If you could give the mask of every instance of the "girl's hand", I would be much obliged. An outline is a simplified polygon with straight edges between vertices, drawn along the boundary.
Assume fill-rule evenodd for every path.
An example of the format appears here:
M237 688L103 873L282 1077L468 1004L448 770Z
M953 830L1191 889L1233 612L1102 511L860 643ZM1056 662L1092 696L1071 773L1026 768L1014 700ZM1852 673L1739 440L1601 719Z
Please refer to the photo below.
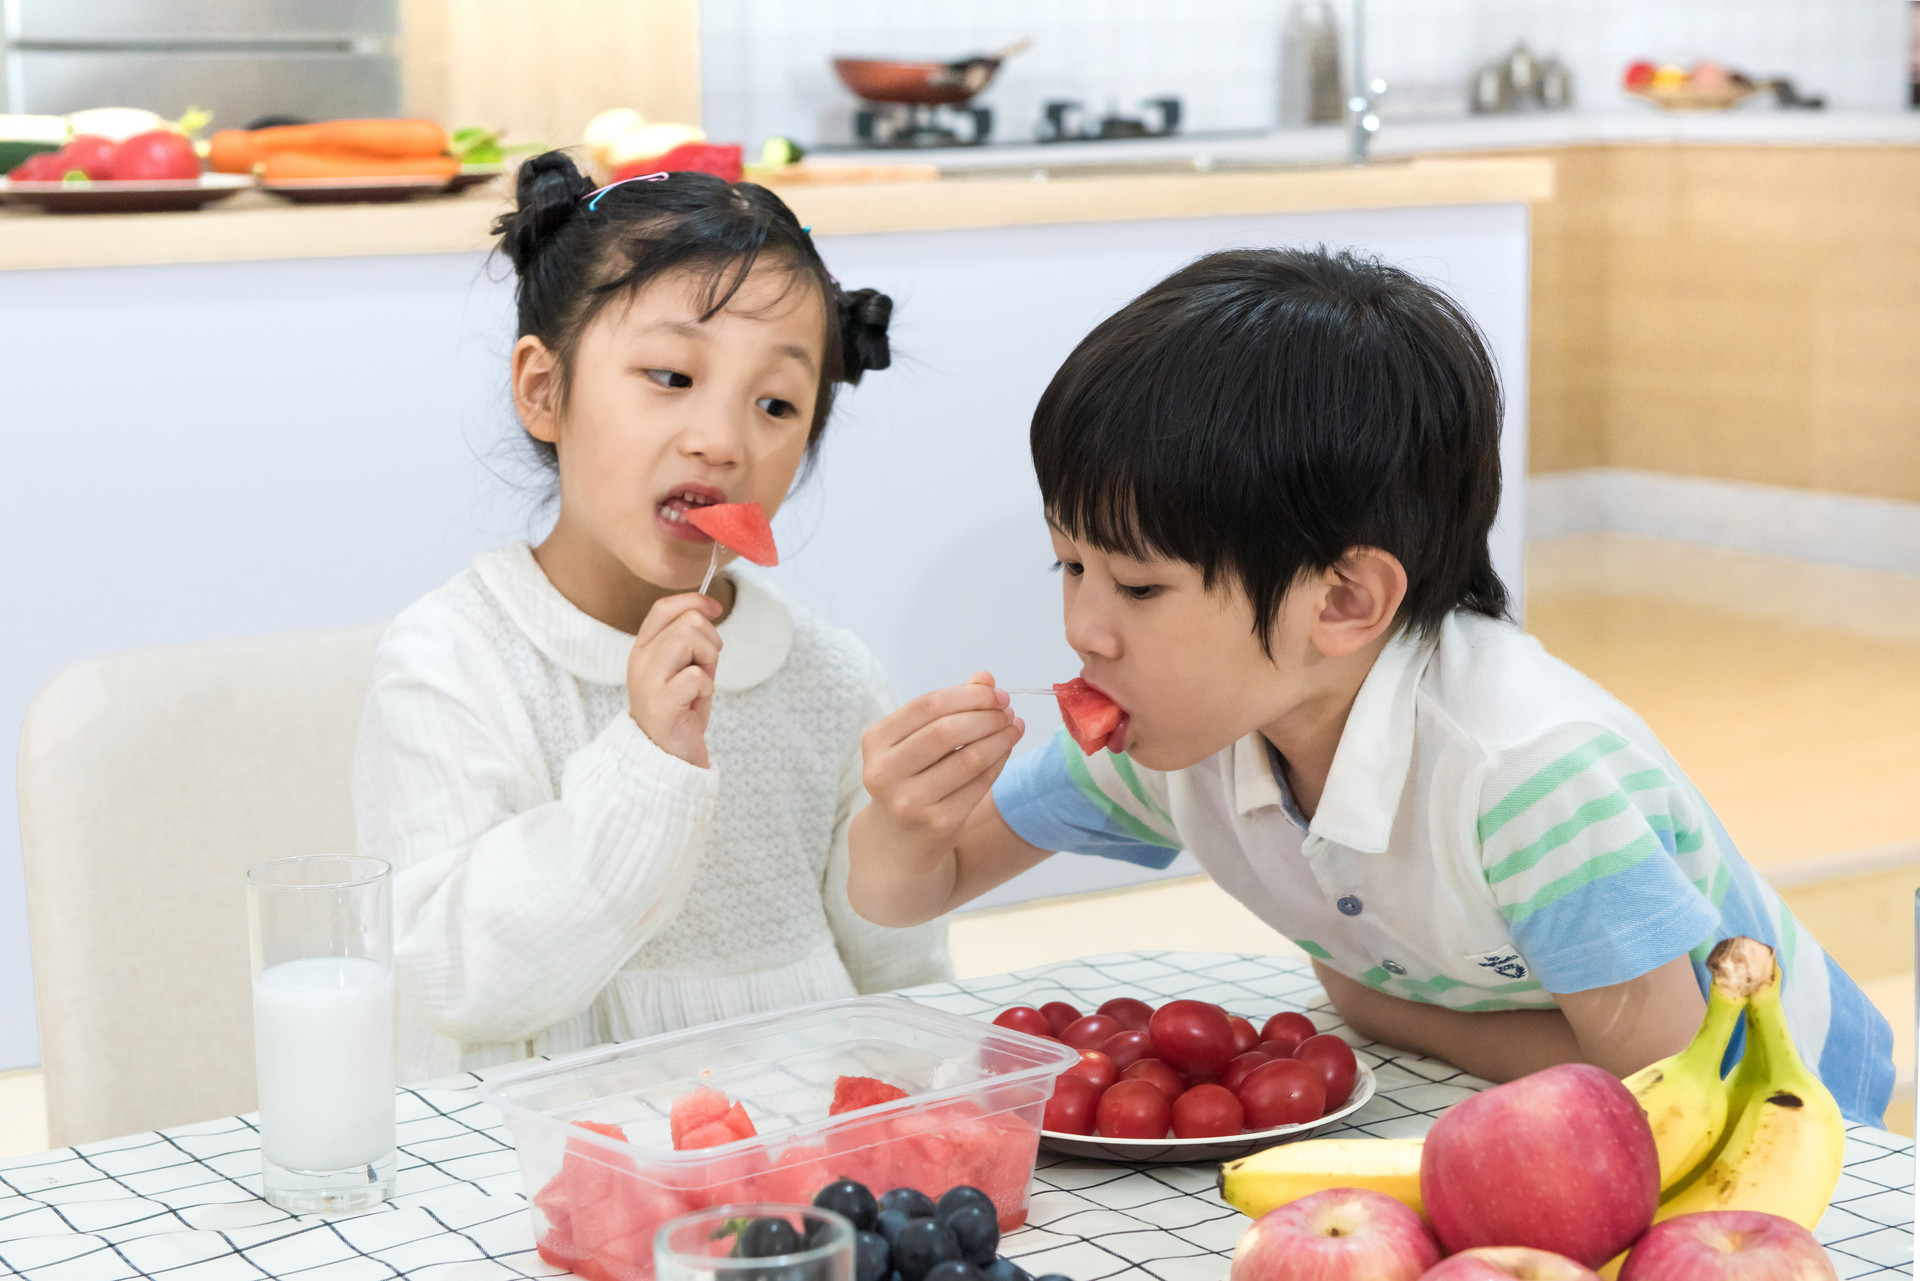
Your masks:
M930 859L951 851L969 816L991 788L1024 731L1024 722L1009 711L1009 695L996 689L991 675L982 671L961 686L935 691L913 700L869 727L862 740L863 780L872 802L863 821L869 834L890 849Z
M688 593L663 598L653 605L639 630L626 667L630 716L647 737L663 750L695 766L708 769L710 763L704 739L715 687L714 676L722 644L715 622L724 610L719 602L704 594Z

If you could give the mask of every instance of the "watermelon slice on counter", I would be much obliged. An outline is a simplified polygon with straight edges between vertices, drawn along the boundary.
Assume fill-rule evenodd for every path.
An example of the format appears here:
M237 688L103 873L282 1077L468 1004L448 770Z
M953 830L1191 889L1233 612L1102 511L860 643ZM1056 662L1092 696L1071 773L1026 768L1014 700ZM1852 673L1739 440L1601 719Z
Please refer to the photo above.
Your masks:
M764 511L758 503L729 503L688 508L684 513L686 521L723 546L758 565L773 566L778 564L778 555L773 533Z
M1083 678L1077 677L1068 682L1055 684L1053 688L1065 727L1086 755L1091 755L1105 746L1108 737L1119 725L1122 715L1120 707L1101 692L1089 686Z

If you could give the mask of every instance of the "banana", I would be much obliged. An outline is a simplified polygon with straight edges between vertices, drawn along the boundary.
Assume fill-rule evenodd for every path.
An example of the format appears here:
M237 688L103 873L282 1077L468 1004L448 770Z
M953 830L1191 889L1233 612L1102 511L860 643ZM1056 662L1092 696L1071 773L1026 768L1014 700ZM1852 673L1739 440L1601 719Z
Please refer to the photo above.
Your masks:
M1222 1165L1217 1184L1223 1200L1254 1219L1277 1207L1322 1190L1339 1187L1367 1188L1391 1196L1418 1212L1422 1211L1419 1178L1423 1139L1338 1138L1303 1141L1280 1145Z
M1707 962L1712 975L1706 1014L1690 1046L1624 1079L1646 1113L1658 1148L1661 1191L1672 1189L1704 1163L1725 1131L1729 1113L1729 1089L1720 1072L1726 1049L1752 992L1765 983L1772 967L1772 951L1751 938L1735 937L1718 943Z
M1703 1169L1662 1201L1655 1222L1700 1210L1760 1210L1788 1218L1812 1230L1827 1207L1842 1169L1845 1123L1833 1096L1800 1058L1793 1043L1780 1000L1781 972L1774 964L1768 982L1747 1000L1749 1035L1736 1095L1750 1082L1751 1091L1720 1148Z

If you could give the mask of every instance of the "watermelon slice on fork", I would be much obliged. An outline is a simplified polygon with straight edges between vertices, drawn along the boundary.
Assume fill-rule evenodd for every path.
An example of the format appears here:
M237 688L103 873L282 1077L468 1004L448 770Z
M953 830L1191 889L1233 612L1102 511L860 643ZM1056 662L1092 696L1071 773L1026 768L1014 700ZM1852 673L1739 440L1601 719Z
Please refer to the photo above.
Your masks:
M1109 737L1120 724L1123 714L1119 706L1103 693L1092 687L1082 678L1076 677L1068 682L1056 684L1052 687L1064 725L1084 753L1090 756L1106 745Z
M768 566L778 565L778 554L770 524L761 505L756 503L714 504L686 509L685 520L714 540L715 544L708 568L699 589L705 595L718 568L720 547L726 547L757 565Z

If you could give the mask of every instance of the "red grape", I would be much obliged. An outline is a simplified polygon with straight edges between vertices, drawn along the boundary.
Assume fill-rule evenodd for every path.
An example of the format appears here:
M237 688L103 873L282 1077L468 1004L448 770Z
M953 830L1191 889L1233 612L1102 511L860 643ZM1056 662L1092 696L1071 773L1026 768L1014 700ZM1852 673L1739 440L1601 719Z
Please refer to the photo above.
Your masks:
M1051 1036L1052 1028L1046 1018L1040 1011L1029 1006L1015 1006L1003 1011L993 1019L994 1025L1030 1035Z
M1156 1055L1177 1069L1201 1077L1214 1077L1234 1056L1233 1032L1224 1012L1217 1006L1195 1000L1177 1000L1160 1007L1150 1021L1149 1030Z
M1318 1028L1303 1014L1289 1011L1277 1014L1270 1018L1261 1030L1260 1037L1261 1041L1276 1041L1287 1045L1290 1055L1292 1049L1306 1039L1317 1034Z
M1236 1056L1254 1049L1260 1041L1260 1037L1248 1020L1238 1015L1228 1015L1228 1022L1232 1032L1234 1052Z
M1062 1001L1052 1001L1039 1006L1040 1011L1045 1017L1053 1034L1058 1037L1064 1029L1082 1016L1074 1006Z
M1097 1104L1103 1092L1084 1076L1063 1075L1056 1080L1053 1095L1048 1101L1043 1112L1042 1127L1047 1130L1065 1134L1091 1135L1095 1130Z
M1260 1065L1270 1061L1273 1057L1256 1049L1237 1056L1230 1062L1219 1078L1219 1084L1231 1091L1237 1091L1247 1075Z
M1145 1080L1159 1089L1170 1102L1185 1090L1186 1085L1179 1073L1166 1063L1158 1059L1149 1058L1139 1060L1121 1072L1121 1081L1136 1080Z
M1115 1019L1127 1030L1143 1030L1147 1028L1155 1008L1143 1001L1134 998L1118 997L1109 1000L1100 1005L1097 1012Z
M1152 1054L1150 1035L1144 1030L1127 1030L1116 1034L1101 1044L1100 1050L1113 1060L1115 1067L1122 1071Z
M1112 1138L1152 1139L1165 1137L1171 1124L1172 1106L1164 1094L1150 1082L1138 1080L1130 1081L1123 1080L1101 1094L1097 1108L1098 1131L1104 1136Z
M1325 1111L1325 1084L1321 1072L1314 1066L1289 1059L1271 1061L1248 1074L1237 1093L1245 1111L1245 1123L1249 1129L1260 1130L1317 1120Z
M1294 1056L1296 1060L1308 1064L1321 1073L1325 1086L1325 1107L1327 1111L1335 1110L1344 1104L1350 1096L1357 1076L1357 1062L1352 1049L1339 1037L1329 1034L1319 1034L1301 1043Z
M1095 1014L1080 1018L1059 1033L1060 1040L1077 1049L1094 1049L1113 1036L1123 1030L1117 1022L1108 1016Z
M1244 1116L1243 1107L1232 1091L1219 1084L1200 1084L1182 1093L1172 1104L1172 1129L1177 1138L1217 1137L1238 1134L1242 1131Z
M1097 1088L1103 1092L1119 1079L1119 1070L1107 1055L1097 1050L1082 1050L1079 1062L1068 1068L1066 1074L1079 1076L1093 1082Z

